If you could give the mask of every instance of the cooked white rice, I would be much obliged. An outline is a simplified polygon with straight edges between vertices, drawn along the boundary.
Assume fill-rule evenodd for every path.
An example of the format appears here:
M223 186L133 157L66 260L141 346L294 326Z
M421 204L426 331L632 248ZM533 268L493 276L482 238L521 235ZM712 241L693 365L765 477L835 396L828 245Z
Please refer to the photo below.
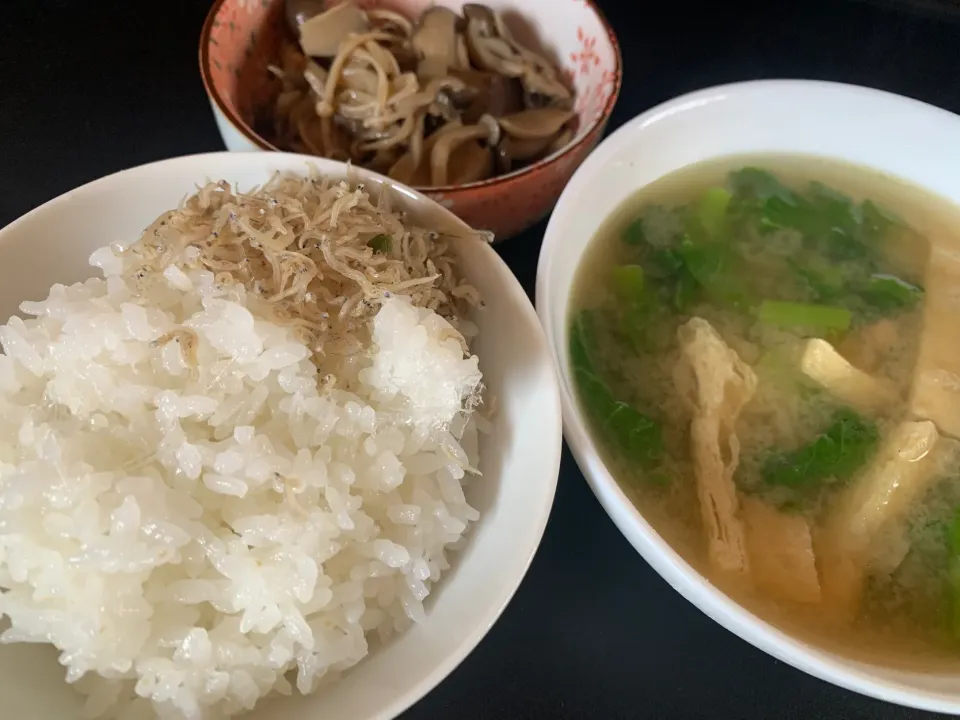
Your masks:
M270 321L240 284L218 285L207 270L167 271L166 282L136 288L104 249L94 257L109 276L69 287L55 286L46 301L22 305L31 320L11 319L0 334L0 567L0 622L10 622L1 641L53 643L70 682L84 693L89 717L218 718L245 711L270 692L308 691L364 658L371 640L383 639L424 618L423 601L448 565L446 553L479 515L465 500L461 482L475 465L476 434L463 408L481 382L476 357L465 357L459 334L441 316L396 297L385 300L371 324L369 350L349 356L328 355L318 369L294 328ZM324 385L325 372L337 376L335 389Z

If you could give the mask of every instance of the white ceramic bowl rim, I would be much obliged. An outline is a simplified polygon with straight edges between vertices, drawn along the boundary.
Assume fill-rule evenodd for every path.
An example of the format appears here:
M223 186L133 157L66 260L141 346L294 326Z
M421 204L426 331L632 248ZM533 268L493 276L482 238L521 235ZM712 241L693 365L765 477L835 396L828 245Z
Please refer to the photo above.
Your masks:
M539 259L535 304L560 372L565 437L590 486L613 521L644 559L673 587L709 617L763 651L818 678L882 700L933 711L960 713L960 678L893 671L847 659L792 637L744 609L699 574L659 536L632 504L602 462L579 411L570 381L566 348L568 283L554 279L561 254L576 266L586 240L571 239L570 220L575 213L591 213L594 229L605 216L581 197L592 184L603 183L604 170L623 163L642 166L641 138L648 129L662 123L670 123L687 113L701 112L696 126L705 136L715 132L708 124L710 106L732 105L728 119L743 107L767 103L769 118L777 115L776 103L790 101L792 110L806 102L812 110L808 119L828 134L842 112L870 123L874 135L889 131L890 148L900 139L892 131L902 128L904 134L926 133L916 141L929 165L915 173L933 175L929 184L915 178L912 182L960 202L960 183L949 181L947 172L955 172L960 146L960 117L939 108L894 94L863 87L830 82L795 80L764 80L723 85L692 92L663 103L632 119L605 139L576 172L560 198L549 223ZM799 152L773 129L750 125L746 111L741 113L745 133L760 134L755 150L707 154L680 162L674 169L708 158L748 152ZM893 151L879 144L863 157L843 159L870 168L869 156L899 153L890 165L911 167L908 149ZM835 157L836 152L820 152L812 139L801 154ZM682 147L692 132L693 123L681 130L675 144ZM876 131L872 126L881 119L887 125ZM942 169L933 172L934 162L942 163ZM896 175L894 168L879 168Z
M500 398L500 416L506 429L496 442L506 443L497 456L504 479L486 512L468 534L466 547L455 555L454 568L437 584L436 603L427 611L427 622L410 630L383 649L368 656L327 691L303 700L308 703L349 687L350 698L364 695L362 712L351 717L385 720L401 713L436 686L459 665L489 631L516 592L539 546L555 496L562 446L560 400L555 372L536 314L522 286L499 255L489 245L477 242L464 251L473 262L464 272L496 287L498 297L487 300L487 307L516 318L498 326L502 337L521 336L526 350L518 350L505 379L497 362L492 362L498 378L512 387L531 387L526 413L537 413L537 423L524 423L523 404L511 406L510 398ZM97 234L95 246L131 241L156 215L178 202L193 183L209 178L238 182L245 188L268 180L275 171L305 173L309 165L326 175L363 180L370 187L384 184L421 212L430 212L440 228L444 222L464 226L451 212L414 190L372 172L327 159L285 153L219 152L179 157L143 165L97 179L46 202L0 230L0 267L18 267L15 254L41 265L49 255L47 243L60 243L64 255L48 265L67 265L68 277L56 276L53 282L76 282L94 274L91 268L82 265L91 251L82 237L61 234L51 240L49 231L58 215L80 215L82 225L106 228L107 236ZM416 682L391 681L385 655L409 639L402 652L414 645L430 669L409 669ZM45 293L50 286L23 272L13 288L0 289L5 310L24 300L43 297L24 297L20 288ZM484 605L452 605L453 599L469 591L453 591L454 585L470 588L483 580L485 588L469 596L487 600ZM109 197L116 216L101 221L87 218L102 212L105 197ZM302 716L272 709L266 704L270 720ZM9 709L8 688L0 693ZM32 248L30 238L35 236L41 251ZM497 527L498 534L484 533L485 527ZM359 679L371 674L378 682ZM250 717L260 717L260 704ZM490 336L482 332L479 343ZM508 479L512 490L504 491Z

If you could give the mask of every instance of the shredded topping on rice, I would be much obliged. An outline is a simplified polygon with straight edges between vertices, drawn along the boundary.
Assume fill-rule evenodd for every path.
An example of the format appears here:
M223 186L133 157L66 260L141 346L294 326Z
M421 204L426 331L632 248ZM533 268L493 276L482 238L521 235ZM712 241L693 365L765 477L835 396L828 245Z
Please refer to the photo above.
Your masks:
M208 183L184 201L178 209L165 213L146 229L140 240L122 253L125 274L146 283L187 269L208 268L221 284L240 282L265 303L265 313L280 324L296 326L297 335L317 353L351 354L364 345L362 334L384 299L396 293L408 296L414 305L435 311L462 332L460 319L480 301L477 291L457 276L450 248L451 236L409 224L404 212L392 209L388 190L374 199L361 184L276 175L269 183L248 193L239 192L224 181ZM489 234L464 228L462 237L489 242Z

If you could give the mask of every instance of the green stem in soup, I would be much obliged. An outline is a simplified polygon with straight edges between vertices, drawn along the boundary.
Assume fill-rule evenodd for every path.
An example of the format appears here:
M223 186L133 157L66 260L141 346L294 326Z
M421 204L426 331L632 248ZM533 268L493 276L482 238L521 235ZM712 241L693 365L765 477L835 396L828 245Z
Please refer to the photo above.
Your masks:
M957 510L948 528L948 541L949 557L948 580L949 615L951 632L955 639L960 639L960 510Z
M874 274L867 281L860 294L867 303L881 311L891 311L912 308L919 302L923 295L922 289L895 276L887 274Z
M799 488L829 479L847 480L861 467L865 464L876 448L879 441L879 432L876 425L848 408L841 408L835 414L829 427L810 443L794 451L777 453L770 456L763 466L762 477L768 484Z
M643 267L636 264L614 266L612 273L612 286L618 302L617 307L609 308L612 319L619 328L619 335L625 339L635 352L649 352L655 349L649 332L655 321L656 316L661 309L658 305L655 289L648 286Z
M725 188L717 187L708 190L701 199L697 207L697 217L701 226L708 236L717 239L723 238L728 229L727 212L732 196Z
M614 289L622 301L633 304L645 302L645 275L642 265L631 264L616 266L612 272L612 277Z
M715 301L741 309L746 309L750 304L749 292L746 288L746 274L743 267L742 259L728 244L720 242L697 243L686 241L680 247L679 254L688 273L706 292L709 297Z
M758 315L761 322L788 328L795 327L807 328L820 333L826 333L832 331L845 331L850 327L852 316L851 311L845 308L833 306L777 301L764 300L760 305Z
M590 347L595 347L591 312L583 310L570 326L570 357L578 390L585 407L598 423L605 438L613 441L628 458L639 463L641 467L648 470L656 467L663 454L662 430L659 424L639 411L630 404L617 399L609 387L598 375L591 359Z

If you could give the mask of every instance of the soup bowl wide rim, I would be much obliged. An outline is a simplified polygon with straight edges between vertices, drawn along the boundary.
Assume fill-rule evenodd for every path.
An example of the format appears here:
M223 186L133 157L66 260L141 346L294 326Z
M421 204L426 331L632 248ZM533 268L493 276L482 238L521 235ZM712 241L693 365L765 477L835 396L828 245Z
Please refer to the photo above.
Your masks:
M884 91L834 82L799 80L761 80L714 86L677 97L638 115L608 136L574 175L563 192L545 233L537 270L536 307L557 365L560 378L564 436L585 478L607 514L634 548L672 587L713 620L761 650L794 667L827 682L877 699L925 710L960 714L960 675L910 671L858 661L804 641L758 617L721 591L688 563L653 529L616 482L588 431L570 381L567 326L571 281L568 265L576 268L593 233L577 234L575 218L587 214L594 233L609 214L590 204L589 187L619 199L608 201L614 208L639 188L668 173L696 162L740 154L795 154L839 160L900 177L930 193L960 205L960 179L950 181L941 165L950 165L949 139L960 160L960 117L935 106ZM665 153L686 159L626 191L610 186L631 172L623 167L642 167L648 160L647 150L659 158ZM827 150L836 143L835 130L846 123L870 124L864 146L848 155ZM796 133L810 135L798 148L791 145L792 128L781 132L775 121L799 109L812 129ZM914 141L917 158L909 157L910 148L899 148L896 136L883 145L884 133L900 129ZM712 143L720 148L728 144L752 149L695 154ZM730 144L721 137L724 130L739 138ZM656 127L658 148L647 136ZM715 115L723 128L711 126ZM558 264L565 265L559 280Z

